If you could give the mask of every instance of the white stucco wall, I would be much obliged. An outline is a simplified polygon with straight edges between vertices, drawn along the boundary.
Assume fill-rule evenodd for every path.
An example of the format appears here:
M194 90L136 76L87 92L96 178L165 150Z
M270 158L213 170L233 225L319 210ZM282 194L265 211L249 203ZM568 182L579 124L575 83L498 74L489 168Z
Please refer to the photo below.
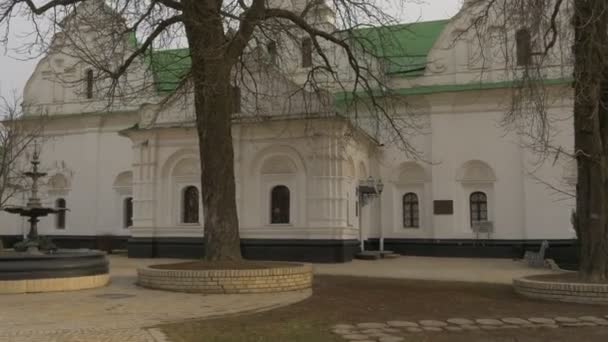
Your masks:
M558 196L544 182L561 187L569 176L569 160L563 154L538 165L536 154L527 148L522 137L500 125L511 100L511 92L507 88L491 90L452 90L405 97L410 107L394 103L390 110L405 116L414 113L422 124L421 129L408 131L405 137L420 153L416 159L391 142L385 125L377 126L361 112L357 123L382 144L342 121L328 116L306 120L300 118L280 119L281 115L301 114L302 101L296 98L288 113L274 111L285 103L262 103L269 117L264 120L239 121L233 128L239 218L242 238L285 239L357 239L362 228L364 238L431 239L473 239L475 235L470 228L469 197L472 192L483 191L488 195L488 217L494 224L493 239L568 239L574 237L569 222L573 199ZM145 95L125 105L109 108L105 99L82 100L66 84L57 83L48 69L62 59L61 66L71 61L59 51L40 61L25 89L25 108L31 118L35 114L51 114L45 124L42 165L52 175L63 174L70 186L59 190L42 187L45 203L52 206L58 197L66 199L68 209L66 229L56 230L54 218L44 218L40 224L40 233L56 235L130 235L138 237L202 237L202 204L199 213L201 224L181 224L181 193L186 186L200 186L196 132L191 126L192 102L187 99L171 101L163 107L152 105L140 107L145 102L158 102L158 97ZM466 84L480 80L481 70L470 63L470 40L465 39L452 46L454 35L468 18L461 12L448 26L429 55L429 64L425 76L416 78L394 78L390 83L399 89L420 85L443 85ZM555 132L553 143L568 152L573 146L570 93L552 92L548 105ZM288 185L291 195L289 224L270 225L270 189L277 185ZM370 176L383 179L385 186L382 197L361 210L361 227L357 213L356 184ZM401 197L408 192L416 193L420 201L420 228L403 228ZM298 70L295 60L284 68L294 72L263 89L291 91L306 70ZM23 225L20 220L0 213L1 234L21 234ZM486 81L504 81L505 65L490 64L483 74ZM124 229L123 200L133 196L134 227ZM434 215L433 200L453 200L454 215ZM488 168L490 177L462 179L470 165ZM568 67L559 65L548 71L557 78L568 74ZM145 79L145 71L135 68L136 78ZM118 134L138 123L140 128ZM251 101L244 95L244 109ZM270 161L281 165L266 168ZM284 93L276 93L274 101Z

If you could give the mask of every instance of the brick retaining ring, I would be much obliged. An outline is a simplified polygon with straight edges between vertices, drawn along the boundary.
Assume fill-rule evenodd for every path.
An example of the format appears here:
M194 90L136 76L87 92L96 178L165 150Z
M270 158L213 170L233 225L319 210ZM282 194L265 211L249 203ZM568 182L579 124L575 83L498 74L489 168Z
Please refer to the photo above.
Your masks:
M101 275L61 278L32 279L24 280L10 280L0 281L0 294L14 294L35 293L56 292L73 291L96 288L105 286L110 282L110 278L109 274L99 274Z
M569 302L587 304L603 304L608 305L608 284L592 284L564 282L533 280L526 277L513 280L513 285L516 292L524 296L531 298L565 302Z
M138 268L138 285L147 288L183 292L211 294L234 294L269 293L311 289L313 276L311 264L285 263L285 267L262 269L236 270L179 270L157 269L149 267Z

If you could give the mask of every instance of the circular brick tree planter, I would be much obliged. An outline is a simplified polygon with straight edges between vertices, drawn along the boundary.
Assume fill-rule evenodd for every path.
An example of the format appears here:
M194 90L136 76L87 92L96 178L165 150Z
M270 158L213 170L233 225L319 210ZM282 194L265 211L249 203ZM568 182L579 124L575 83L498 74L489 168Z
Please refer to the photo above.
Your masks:
M531 298L555 301L580 303L585 304L601 304L608 305L608 283L585 283L576 280L576 273L570 273L554 275L530 276L513 280L513 285L516 292L524 296Z
M258 293L267 293L302 290L311 288L313 275L311 264L289 263L272 263L272 267L255 269L211 269L207 270L193 269L181 269L159 268L165 265L154 265L138 269L138 285L147 288L172 291L211 294L235 294Z

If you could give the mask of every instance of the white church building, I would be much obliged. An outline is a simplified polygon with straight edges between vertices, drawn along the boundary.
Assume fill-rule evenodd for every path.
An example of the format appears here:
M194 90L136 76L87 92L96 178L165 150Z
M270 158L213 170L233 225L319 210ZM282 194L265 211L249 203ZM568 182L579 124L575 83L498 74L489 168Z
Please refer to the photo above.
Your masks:
M235 115L233 127L238 211L243 255L249 258L342 262L351 260L363 241L366 249L377 250L382 239L385 249L408 255L520 257L525 249L535 248L547 239L556 258L572 256L575 236L569 220L575 201L554 189L572 190L575 184L575 163L563 155L541 162L523 136L501 124L512 99L512 83L502 55L491 53L481 60L478 46L468 29L471 18L467 4L450 20L412 23L382 28L398 39L403 49L387 48L378 64L400 100L395 112L416 117L421 127L407 132L408 141L419 151L418 157L404 153L384 126L375 126L344 109L337 93L333 110L306 111L302 100L287 106L267 98L254 106L263 116ZM130 257L198 257L204 254L199 155L192 100L174 93L177 75L189 67L187 49L154 51L156 62L141 61L133 66L128 77L155 85L135 101L117 101L110 107L94 76L97 72L61 49L67 45L64 33L57 33L48 54L37 65L23 91L24 120L35 125L44 117L41 150L42 168L49 174L41 189L44 204L70 208L65 215L43 218L38 229L62 247L101 247L110 242L114 248L127 249ZM554 47L557 62L547 64L547 109L554 125L553 144L571 151L573 144L572 100L568 82L572 69L561 62L568 59L569 48ZM284 62L275 81L267 73L258 75L272 93L297 88L318 60L304 36L297 52ZM15 241L28 231L26 221L2 212L0 234L6 241ZM362 203L360 185L370 179L383 184L381 193ZM85 35L92 29L81 26L77 19L84 11L69 18L64 30L76 30ZM525 28L509 33L517 50L532 42L520 41ZM245 113L253 107L252 101L243 94L236 111ZM322 11L323 25L334 25L331 10ZM534 62L519 51L517 63ZM268 53L281 55L282 49L272 45ZM96 1L87 1L81 7L95 6ZM84 86L67 81L81 80Z

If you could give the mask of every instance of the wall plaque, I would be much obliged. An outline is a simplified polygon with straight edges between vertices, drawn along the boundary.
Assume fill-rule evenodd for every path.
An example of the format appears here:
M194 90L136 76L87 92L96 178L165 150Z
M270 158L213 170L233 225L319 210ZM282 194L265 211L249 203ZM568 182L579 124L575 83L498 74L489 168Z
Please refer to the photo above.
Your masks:
M434 203L434 214L437 215L453 215L453 201L451 200L436 200L432 203Z

